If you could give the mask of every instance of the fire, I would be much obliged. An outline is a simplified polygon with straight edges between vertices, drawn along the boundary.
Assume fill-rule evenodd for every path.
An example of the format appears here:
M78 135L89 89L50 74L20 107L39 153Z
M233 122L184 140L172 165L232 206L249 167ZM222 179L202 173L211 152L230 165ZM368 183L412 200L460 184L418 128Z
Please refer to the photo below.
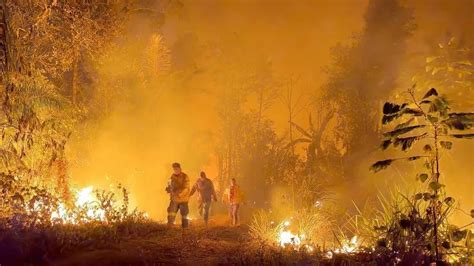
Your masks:
M51 221L56 222L67 223L72 224L76 224L82 221L105 221L105 211L99 208L98 207L98 202L96 197L94 194L94 186L88 186L77 191L75 194L76 202L75 200L74 208L83 212L84 216L79 218L77 213L67 208L64 203L59 203L57 209L51 213Z
M358 239L358 238L356 235L352 237L350 241L345 241L342 245L341 249L337 249L336 248L335 253L352 253L357 251L359 246Z
M287 220L282 223L282 228L278 236L278 241L281 247L292 247L296 250L298 250L302 248L307 251L309 252L313 252L314 250L313 246L308 244L303 244L303 243L305 239L306 238L304 234L300 235L292 233L288 228L291 224L290 221Z
M301 242L301 240L299 236L294 234L289 231L281 231L279 235L279 240L280 246L284 247L288 245L291 245L296 247L300 246Z

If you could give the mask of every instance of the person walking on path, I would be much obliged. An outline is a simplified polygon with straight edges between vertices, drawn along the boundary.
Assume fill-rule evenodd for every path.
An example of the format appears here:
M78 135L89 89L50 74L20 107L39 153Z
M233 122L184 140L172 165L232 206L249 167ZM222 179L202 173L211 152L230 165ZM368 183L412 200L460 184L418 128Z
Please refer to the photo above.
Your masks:
M231 218L231 222L233 226L239 225L240 219L239 215L240 205L243 203L244 197L239 185L237 183L235 178L231 178L231 184L228 191L229 211L229 212Z
M182 228L188 228L188 221L187 216L189 212L188 204L190 191L190 184L189 177L183 172L179 163L172 163L173 173L170 178L166 190L170 195L170 202L167 210L168 212L168 225L170 226L174 225L175 220L178 210L180 211L182 222Z
M209 217L209 212L211 205L212 200L217 201L217 198L213 183L207 176L203 170L200 174L200 178L197 180L192 189L190 195L191 197L197 190L199 197L199 212L205 223L207 226Z

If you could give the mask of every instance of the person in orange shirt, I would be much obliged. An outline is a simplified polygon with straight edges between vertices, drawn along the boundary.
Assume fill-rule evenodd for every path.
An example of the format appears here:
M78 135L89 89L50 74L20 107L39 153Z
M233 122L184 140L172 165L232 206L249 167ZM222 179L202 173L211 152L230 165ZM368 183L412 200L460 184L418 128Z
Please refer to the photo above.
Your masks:
M234 226L239 224L239 214L240 204L243 203L243 194L241 190L239 185L237 183L235 178L232 178L230 187L228 191L229 211L232 223Z

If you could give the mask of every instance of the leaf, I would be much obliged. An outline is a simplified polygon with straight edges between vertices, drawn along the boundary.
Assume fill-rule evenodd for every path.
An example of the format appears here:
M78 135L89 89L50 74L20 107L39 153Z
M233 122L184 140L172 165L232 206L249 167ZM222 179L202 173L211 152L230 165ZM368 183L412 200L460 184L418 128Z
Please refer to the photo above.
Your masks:
M375 163L370 167L370 170L377 172L381 170L385 169L389 166L391 165L394 160L392 159L388 159L386 160L382 160Z
M396 126L395 129L398 129L406 127L414 121L414 118L411 118L405 122L402 123Z
M444 185L439 183L435 181L433 181L429 183L430 190L431 188L433 191L437 191L443 187L444 187Z
M386 102L383 107L383 114L387 115L388 114L393 114L397 113L401 110L401 106L400 105L388 102Z
M423 151L426 152L431 152L432 150L432 149L431 145L427 144L423 147Z
M457 229L452 232L452 239L454 242L458 242L464 239L467 235L467 230L461 230Z
M431 198L431 194L426 192L424 193L423 194L423 200L425 201L429 201Z
M423 99L425 99L429 97L434 95L437 96L438 96L438 93L436 89L434 88L432 88L424 95Z
M410 126L402 128L396 129L395 130L384 133L383 136L388 137L395 137L412 131L413 130L420 128L425 127L425 125L417 125L413 126Z
M455 201L454 198L450 197L446 197L444 200L444 201L448 206L452 206L453 205Z
M428 112L432 113L434 112L438 112L443 115L446 114L447 110L449 110L450 109L447 101L442 97L438 97L434 99L430 105Z
M399 117L400 117L401 114L396 114L394 115L383 115L382 120L382 124L384 124L384 125L389 123L395 119Z
M423 193L419 193L415 194L414 198L416 199L414 200L419 200L423 198Z
M442 121L445 124L450 128L453 129L463 130L468 129L474 127L474 113L452 113L448 114L449 118Z
M383 141L381 145L382 150L386 150L390 145L392 142L392 140L391 139L387 139Z
M408 149L412 146L414 142L426 136L428 134L426 133L423 134L418 136L414 136L402 138L395 138L394 145L395 147L399 147L397 146L402 145L402 151L406 151Z
M474 210L473 208L470 212L471 217L474 218Z
M428 178L428 174L424 173L422 173L418 175L418 177L423 184Z
M474 133L470 133L472 134L451 134L450 136L455 138L470 139L474 139Z
M456 119L449 119L442 121L442 122L451 129L464 130L470 127L468 126L470 125L466 125L460 121Z
M449 141L440 141L440 143L441 147L442 147L449 150L453 147L452 146L453 143Z
M415 116L422 116L423 114L423 112L417 109L407 108L406 107L403 111L403 114L411 114Z
M414 137L400 138L396 138L394 142L394 146L397 147L400 145L402 145L402 151L405 151L411 147L413 143L417 140L418 137L416 136Z

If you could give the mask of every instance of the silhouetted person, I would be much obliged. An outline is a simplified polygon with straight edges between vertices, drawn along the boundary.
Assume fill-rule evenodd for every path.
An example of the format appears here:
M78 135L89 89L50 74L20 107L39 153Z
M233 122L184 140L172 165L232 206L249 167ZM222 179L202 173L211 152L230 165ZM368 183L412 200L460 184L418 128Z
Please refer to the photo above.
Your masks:
M189 212L188 203L189 199L190 185L189 177L184 173L182 172L181 167L179 163L172 163L173 173L170 178L166 191L170 194L170 203L168 209L168 225L173 225L175 221L176 215L179 209L181 215L182 221L182 227L185 228L188 226L188 221L187 216Z
M203 171L200 174L200 178L196 182L191 191L190 196L192 196L197 190L199 194L199 213L203 218L206 225L208 224L209 212L212 200L217 201L217 197L215 191L213 183L206 175Z

